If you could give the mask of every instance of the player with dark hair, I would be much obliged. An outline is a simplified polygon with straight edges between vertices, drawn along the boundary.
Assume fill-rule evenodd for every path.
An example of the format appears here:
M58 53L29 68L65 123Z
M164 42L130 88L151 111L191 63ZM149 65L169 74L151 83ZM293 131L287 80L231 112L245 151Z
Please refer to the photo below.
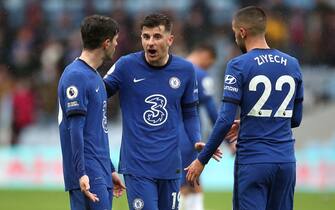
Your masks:
M296 163L294 151L294 144L295 140L292 134L292 128L300 126L302 118L303 84L301 71L297 59L278 50L270 48L265 40L266 22L266 16L264 11L258 7L252 6L239 10L235 15L232 22L232 28L235 34L236 42L244 54L232 59L227 65L224 88L223 101L218 120L216 122L212 133L207 144L196 160L188 168L187 180L194 181L198 177L214 152L233 123L237 107L241 107L240 120L240 129L237 144L237 150L235 162L235 176L233 205L235 210L286 210L293 209L293 201L296 176Z
M118 30L118 25L113 19L104 16L94 15L85 18L81 25L81 33L83 45L83 49L81 55L66 67L60 79L58 88L59 106L59 115L58 117L63 159L63 169L65 186L65 190L69 191L71 210L95 209L98 210L105 209L110 210L112 206L113 191L116 197L120 196L125 188L114 169L113 165L110 158L107 123L107 95L103 81L96 69L107 59L111 59L114 53L117 44Z
M141 209L154 210L170 210L179 208L179 192L182 169L179 145L180 138L179 129L183 125L193 148L200 139L200 128L197 110L198 99L195 73L193 65L184 59L169 53L169 49L173 42L172 24L167 16L160 14L152 14L145 17L141 25L141 36L143 51L134 53L121 57L112 67L104 78L108 94L112 95L119 91L120 103L122 113L123 129L119 170L124 176L127 192L129 208L137 210ZM215 154L221 156L219 151Z

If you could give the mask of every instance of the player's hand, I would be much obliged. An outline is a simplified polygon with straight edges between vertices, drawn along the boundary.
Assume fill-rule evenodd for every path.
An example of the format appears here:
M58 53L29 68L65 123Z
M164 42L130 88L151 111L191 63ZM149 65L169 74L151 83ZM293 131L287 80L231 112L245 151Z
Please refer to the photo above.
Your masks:
M89 190L90 189L89 178L87 175L82 176L79 180L80 187L81 191L85 194L86 197L93 202L99 202L99 199L96 194L91 193Z
M222 157L223 153L220 148L217 148L217 149L213 155L212 158L219 162ZM195 144L195 149L199 152L204 148L206 144L202 142L198 142L196 143Z
M229 131L225 137L225 141L226 140L229 142L227 143L232 143L236 141L237 141L238 137L239 130L240 126L240 120L235 120Z
M234 142L230 142L228 145L230 151L232 155L235 155L236 153L236 149L237 151L236 147L237 141L232 141Z
M187 181L191 183L197 182L198 183L199 178L204 168L204 165L197 159L195 159L188 167L183 170L185 170L187 171L186 178Z
M125 185L124 185L116 172L113 172L112 175L112 181L114 186L113 189L113 193L114 197L118 198L118 197L122 196L123 193L126 188Z

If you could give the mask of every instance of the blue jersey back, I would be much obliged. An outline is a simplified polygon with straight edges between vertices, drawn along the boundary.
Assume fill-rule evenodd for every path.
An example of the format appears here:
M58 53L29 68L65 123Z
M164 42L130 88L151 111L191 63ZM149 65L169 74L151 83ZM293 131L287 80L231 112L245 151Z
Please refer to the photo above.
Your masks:
M237 150L237 159L238 163L279 162L295 162L294 149L294 140L291 129L291 120L294 101L303 99L303 93L302 76L298 62L296 59L286 54L274 49L255 49L228 62L225 78L224 95L223 101L230 102L239 104L241 108L241 122Z
M112 94L119 90L120 102L122 113L123 129L121 150L119 168L119 172L125 174L130 174L148 177L164 179L171 179L180 178L181 172L181 160L178 142L180 138L179 134L180 123L182 123L182 106L187 106L197 102L197 98L195 74L192 64L179 57L170 55L168 62L165 66L159 68L150 66L146 61L143 52L138 52L120 58L106 75L104 79L108 91Z
M82 60L77 59L66 67L60 79L58 88L59 102L59 126L61 143L63 158L63 167L65 186L66 190L79 189L79 180L75 175L75 171L72 158L71 143L71 139L69 129L69 123L67 117L72 114L80 114L85 115L86 119L85 123L83 136L84 140L84 149L85 169L87 174L91 180L99 180L108 186L112 187L111 178L111 165L109 147L107 132L107 119L106 115L107 107L107 96L104 84L102 79L98 72L93 69Z

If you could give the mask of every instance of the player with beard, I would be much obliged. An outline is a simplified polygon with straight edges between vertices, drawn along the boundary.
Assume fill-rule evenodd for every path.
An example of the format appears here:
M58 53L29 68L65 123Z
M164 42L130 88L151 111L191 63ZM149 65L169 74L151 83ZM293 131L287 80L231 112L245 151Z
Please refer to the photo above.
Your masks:
M270 48L265 40L266 22L266 16L264 11L258 7L251 6L239 10L235 15L232 22L232 26L237 44L244 54L232 59L227 65L224 87L223 102L218 119L207 144L196 160L188 168L187 180L192 181L197 179L214 152L233 123L238 106L241 108L240 119L240 129L237 144L237 150L235 162L233 210L286 210L293 209L293 201L296 176L296 164L294 148L295 139L292 134L292 128L300 126L302 118L303 84L301 71L297 59L278 50Z

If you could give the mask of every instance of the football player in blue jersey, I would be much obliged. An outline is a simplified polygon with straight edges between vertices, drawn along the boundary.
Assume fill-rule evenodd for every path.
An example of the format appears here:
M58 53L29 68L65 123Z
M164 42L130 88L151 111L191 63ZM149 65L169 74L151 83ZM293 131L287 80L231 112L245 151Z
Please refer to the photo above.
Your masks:
M196 73L196 77L198 85L198 89L199 107L204 107L213 125L217 118L217 109L213 95L214 86L212 78L209 76L208 71L214 63L216 59L216 49L209 44L205 43L201 43L195 47L187 57L186 59L192 63L194 67ZM202 189L198 183L199 182L190 183L186 181L186 171L183 170L182 175L180 193L181 191L181 200L180 205L181 209L186 210L203 210L204 208ZM185 135L185 132L181 132L182 137L180 142L180 146L182 158L182 167L184 168L188 166L192 161L196 159L198 153L193 147L190 142Z
M235 162L233 206L235 210L293 210L293 201L296 176L296 163L294 151L294 144L295 140L292 134L292 128L300 126L302 118L303 84L301 71L297 59L278 50L270 48L265 40L266 22L266 16L263 10L258 7L251 6L239 10L235 15L232 22L232 28L235 34L236 42L244 54L232 59L227 65L224 88L223 104L208 143L198 157L188 168L187 180L194 181L198 177L214 152L233 123L237 107L241 107L240 120L240 129L237 144L237 150Z
M169 47L173 44L172 25L167 16L160 14L152 14L145 17L141 25L141 39L144 50L121 57L112 67L104 78L108 94L112 95L119 92L122 115L123 130L120 157L119 172L124 175L127 193L129 208L137 210L143 209L148 210L171 210L179 208L179 196L180 180L182 169L179 145L180 138L179 131L182 124L185 128L189 141L199 149L196 143L200 140L200 128L197 110L198 96L194 67L191 63L182 58L169 53ZM221 155L220 151L216 151L216 159Z
M109 145L107 133L107 95L103 81L96 69L107 59L111 59L115 50L117 44L118 30L118 25L113 19L104 16L94 15L85 18L81 25L81 32L83 47L81 55L66 67L60 79L58 88L59 104L59 114L58 118L63 160L63 170L65 186L65 190L69 191L71 210L93 209L100 210L104 209L109 210L112 208L112 196L120 196L125 188L123 184L115 171L110 158Z

